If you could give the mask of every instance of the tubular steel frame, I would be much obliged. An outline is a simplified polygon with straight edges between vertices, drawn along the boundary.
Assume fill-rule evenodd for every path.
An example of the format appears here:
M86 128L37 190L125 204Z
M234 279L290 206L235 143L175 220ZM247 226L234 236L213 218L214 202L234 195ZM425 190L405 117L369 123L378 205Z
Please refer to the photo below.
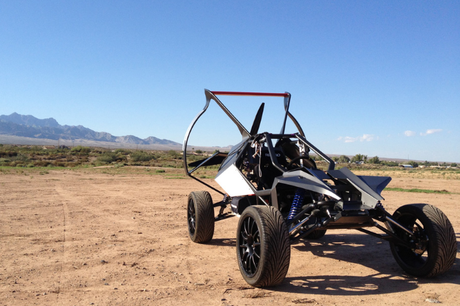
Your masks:
M287 92L283 93L242 92L226 91L212 91L205 89L206 103L204 107L196 116L190 125L186 133L183 144L183 158L185 171L187 175L224 196L224 200L213 205L214 207L228 205L229 196L192 175L197 169L203 166L220 152L217 152L189 171L187 160L187 147L189 138L192 130L196 123L209 107L211 100L214 100L218 105L237 126L242 136L242 140L255 136L250 133L226 107L217 97L217 95L238 96L255 96L278 97L283 97L284 101L285 115L280 134L261 133L265 139L272 164L276 168L282 172L287 172L278 162L273 148L272 139L279 139L284 137L295 138L300 142L329 163L328 171L333 172L337 172L334 168L335 164L334 161L308 141L300 125L293 115L289 111L291 94ZM393 239L396 243L410 247L407 242L403 241L393 233L392 229L386 229L376 222L372 222L372 224L358 225L355 229L367 234L386 240ZM379 218L368 216L372 219L380 221L386 224L390 223L402 229L411 236L415 236L413 232L393 220L386 211L382 211ZM290 134L285 134L285 129L288 116L298 129L298 133ZM262 202L268 205L261 197L264 196L269 196L271 191L256 191L254 195L262 199ZM364 227L375 227L383 231L385 235L380 234L364 229ZM302 223L309 221L307 216L307 220L303 220L299 225L291 229L290 235L295 234ZM302 237L317 228L317 226L302 235ZM343 228L351 228L348 224ZM293 240L301 238L300 236ZM323 228L328 228L327 225Z

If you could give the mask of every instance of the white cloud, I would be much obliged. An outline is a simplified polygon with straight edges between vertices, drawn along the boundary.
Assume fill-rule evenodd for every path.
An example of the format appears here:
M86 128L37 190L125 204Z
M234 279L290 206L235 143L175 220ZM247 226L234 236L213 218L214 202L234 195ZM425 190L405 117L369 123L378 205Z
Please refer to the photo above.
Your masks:
M420 133L420 135L424 136L437 133L442 132L442 129L429 129L424 133Z
M354 142L358 139L357 138L353 138L353 137L346 136L345 138L344 136L344 141L347 143Z
M360 136L360 141L370 141L374 140L374 135L366 134L364 134L361 138Z
M336 140L343 141L346 143L349 143L359 141L361 142L366 141L371 141L375 139L374 135L368 134L363 134L363 136L353 137L347 136L343 137L341 136Z
M416 134L416 132L408 130L407 129L404 133L404 135L408 137L415 136Z

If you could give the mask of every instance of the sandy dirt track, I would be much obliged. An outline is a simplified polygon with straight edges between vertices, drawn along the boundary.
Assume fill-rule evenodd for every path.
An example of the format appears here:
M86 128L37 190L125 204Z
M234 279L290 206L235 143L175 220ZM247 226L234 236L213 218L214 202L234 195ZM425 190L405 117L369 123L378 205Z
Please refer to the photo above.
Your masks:
M173 169L157 175L127 173L115 175L89 169L53 171L41 175L37 172L11 173L0 173L0 305L300 305L427 305L437 301L445 305L460 305L460 255L458 250L454 266L445 275L432 279L418 279L405 275L392 257L388 243L352 230L329 231L320 241L305 241L292 245L291 264L285 281L278 287L267 289L252 288L244 282L237 267L235 244L237 217L217 222L213 241L207 244L193 244L188 237L186 222L186 203L189 192L206 188L191 179L172 179L168 176ZM448 216L454 227L458 241L460 237L460 180L395 178L389 187L433 189L450 191L454 194L432 194L384 191L385 206L391 213L402 204L423 202L436 205ZM222 198L212 192L214 202Z

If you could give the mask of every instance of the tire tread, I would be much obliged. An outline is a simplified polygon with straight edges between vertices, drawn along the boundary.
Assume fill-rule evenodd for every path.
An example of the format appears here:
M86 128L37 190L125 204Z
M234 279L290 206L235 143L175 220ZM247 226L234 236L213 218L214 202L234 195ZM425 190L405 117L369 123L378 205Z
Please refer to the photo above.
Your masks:
M241 269L241 263L239 263L241 272L246 281L251 285L255 287L268 287L277 285L283 281L289 269L290 261L290 245L288 232L281 213L273 207L263 206L251 206L246 209L242 216L245 215L246 210L250 210L246 213L259 216L261 223L259 230L264 241L262 242L263 250L261 250L262 258L258 268L263 270L256 272L254 277L247 276Z
M215 221L214 210L211 195L206 191L196 191L189 194L189 201L192 200L195 204L196 224L195 235L190 235L191 241L198 243L204 243L209 242L212 238L214 233Z
M445 214L438 208L434 206L428 205L424 207L424 211L427 217L431 220L434 229L436 233L438 244L438 254L436 262L434 267L432 271L426 277L433 277L440 274L445 273L454 264L456 257L457 249L457 245L455 233L453 228L449 220Z

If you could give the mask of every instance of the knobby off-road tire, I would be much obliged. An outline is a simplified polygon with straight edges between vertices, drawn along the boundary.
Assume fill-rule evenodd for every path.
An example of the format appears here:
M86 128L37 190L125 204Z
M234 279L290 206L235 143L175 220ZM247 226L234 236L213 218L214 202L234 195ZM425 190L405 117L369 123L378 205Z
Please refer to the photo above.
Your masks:
M194 242L199 243L204 243L208 242L212 239L214 231L214 225L215 221L213 204L211 196L208 191L196 191L190 193L188 198L187 213L188 227L190 239Z
M265 287L277 285L283 281L288 271L290 262L290 245L288 231L281 214L277 209L267 206L250 206L245 209L240 218L237 229L237 258L240 271L243 277L248 284L257 287Z
M415 240L417 244L412 248L399 245L395 242L390 242L391 250L395 259L404 271L412 275L420 277L433 277L447 271L453 264L456 258L457 248L456 236L453 227L445 214L440 209L428 204L410 204L398 208L393 215L394 220L415 233L417 237ZM404 231L393 225L395 233L401 238L406 241L414 240Z

